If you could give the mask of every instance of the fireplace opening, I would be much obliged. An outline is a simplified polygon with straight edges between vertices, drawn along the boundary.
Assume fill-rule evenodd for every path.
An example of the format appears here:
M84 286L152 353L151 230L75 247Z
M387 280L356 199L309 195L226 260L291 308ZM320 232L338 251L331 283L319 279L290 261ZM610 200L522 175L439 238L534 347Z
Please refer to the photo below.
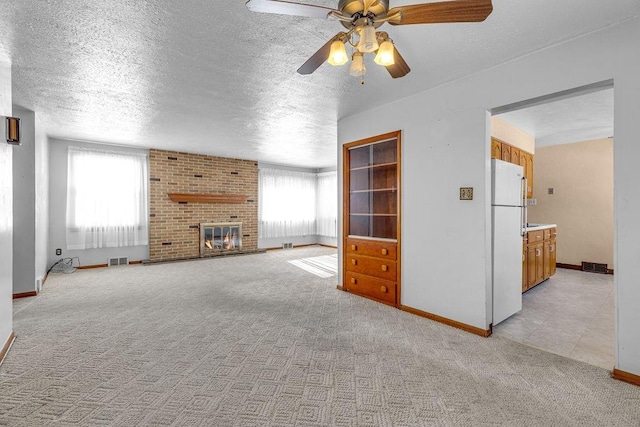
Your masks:
M215 253L233 251L238 251L242 249L242 223L200 223L200 256Z

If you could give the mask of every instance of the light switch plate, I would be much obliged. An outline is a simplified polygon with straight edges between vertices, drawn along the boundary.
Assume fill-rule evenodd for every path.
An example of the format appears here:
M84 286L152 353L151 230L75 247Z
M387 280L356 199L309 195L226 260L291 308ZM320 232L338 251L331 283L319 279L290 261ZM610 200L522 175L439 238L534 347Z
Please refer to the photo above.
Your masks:
M473 200L473 187L461 187L460 190L460 200Z

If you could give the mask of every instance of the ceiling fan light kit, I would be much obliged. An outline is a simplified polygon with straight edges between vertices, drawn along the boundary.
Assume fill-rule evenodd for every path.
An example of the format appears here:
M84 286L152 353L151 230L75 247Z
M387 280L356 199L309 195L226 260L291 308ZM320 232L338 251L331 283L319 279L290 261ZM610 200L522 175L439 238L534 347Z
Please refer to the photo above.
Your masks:
M346 48L344 42L340 40L336 40L332 42L330 52L329 58L327 60L328 63L334 66L338 66L343 65L348 62L349 58L346 52Z
M366 72L364 61L364 53L376 53L374 60L376 64L384 66L393 78L403 77L410 72L410 68L398 51L386 32L376 32L377 28L386 23L396 26L401 25L442 23L483 22L493 11L492 0L453 0L402 6L389 9L389 0L339 0L337 9L323 7L282 0L247 0L246 5L249 10L256 12L291 15L322 19L335 18L349 31L338 33L307 60L297 71L301 74L311 74L326 61L335 66L344 65L348 60L345 43L349 43L355 50L350 68L351 75L363 78ZM352 42L354 32L359 37L357 43Z
M365 68L363 53L358 51L353 54L352 58L352 62L350 68L350 75L357 77L363 77L366 73L366 66Z
M394 47L393 43L389 40L384 40L380 45L377 53L374 59L374 62L379 65L386 66L395 65L394 56Z
M360 37L357 46L358 51L364 53L370 53L378 50L379 45L378 45L376 33L374 25L366 25L359 28L359 35Z

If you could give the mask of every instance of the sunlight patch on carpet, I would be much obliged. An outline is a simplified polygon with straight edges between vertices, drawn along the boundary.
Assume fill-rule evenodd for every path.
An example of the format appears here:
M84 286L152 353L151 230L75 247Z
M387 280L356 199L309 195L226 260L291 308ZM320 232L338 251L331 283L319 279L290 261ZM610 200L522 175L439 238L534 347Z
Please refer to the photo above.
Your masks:
M337 275L337 253L332 255L328 255L287 261L290 263L306 271L323 278L331 277Z

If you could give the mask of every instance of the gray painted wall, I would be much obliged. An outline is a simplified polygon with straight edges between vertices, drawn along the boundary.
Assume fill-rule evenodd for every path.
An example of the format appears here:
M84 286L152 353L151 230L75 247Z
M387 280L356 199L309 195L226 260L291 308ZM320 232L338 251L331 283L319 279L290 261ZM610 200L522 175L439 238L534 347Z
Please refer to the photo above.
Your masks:
M35 274L36 280L43 280L48 268L48 259L47 254L48 250L49 230L49 142L43 127L40 123L39 114L36 112L35 119Z
M50 138L49 143L49 235L48 265L52 265L61 258L68 258L79 257L80 266L106 264L108 258L113 257L128 256L130 261L148 260L149 256L149 250L148 245L141 246L114 248L105 248L82 250L66 250L66 203L67 181L67 147L74 146L124 151L140 153L148 153L149 150L126 147L65 140ZM62 256L55 256L56 248L62 248Z
M13 294L36 291L35 264L35 246L36 238L35 234L36 214L35 202L36 198L35 191L35 112L13 105L13 116L20 118L20 132L21 146L14 148L13 155L13 219L14 223L13 236Z
M12 300L13 274L13 187L12 164L12 157L14 148L8 145L2 137L0 141L0 349L4 346L12 332L12 317L13 313ZM0 49L0 116L10 116L12 108L11 97L11 65ZM0 120L0 135L5 135L5 120Z

